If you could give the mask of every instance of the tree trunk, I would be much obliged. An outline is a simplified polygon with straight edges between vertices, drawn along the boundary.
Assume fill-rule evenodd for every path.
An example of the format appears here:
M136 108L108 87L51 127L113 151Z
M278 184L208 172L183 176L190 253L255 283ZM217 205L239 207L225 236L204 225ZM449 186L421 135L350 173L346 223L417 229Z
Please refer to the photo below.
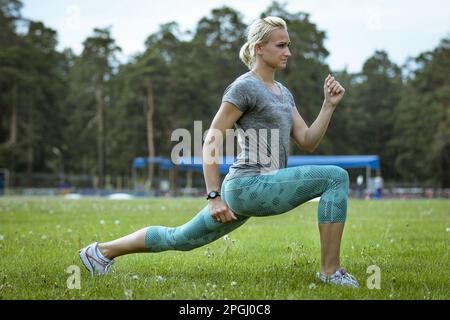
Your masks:
M10 187L13 187L15 184L15 152L17 141L17 131L18 133L17 125L17 121L18 115L17 117L18 101L18 87L16 83L14 83L12 91L12 95L11 99L12 105L11 121L10 126L10 136L8 141L5 146L10 150L9 154L10 154L9 158L10 180Z
M104 169L105 165L104 134L104 104L103 91L101 85L96 89L97 111L97 118L96 116L97 124L97 142L98 164L98 185L99 189L104 189Z
M17 106L18 92L17 94L18 89L16 84L14 84L12 92L12 111L11 115L10 132L9 141L7 142L7 146L9 147L13 147L17 142Z
M151 158L155 157L154 133L153 121L154 109L155 109L154 102L153 82L149 78L147 86L146 108L145 112L146 116L147 138L148 152L148 157ZM152 184L154 176L154 164L149 162L148 171L148 184L150 189L152 188Z
M30 107L28 109L28 132L29 136L27 139L27 172L29 184L31 187L31 175L33 172L34 162L33 141L33 124L34 126L33 120L32 111Z

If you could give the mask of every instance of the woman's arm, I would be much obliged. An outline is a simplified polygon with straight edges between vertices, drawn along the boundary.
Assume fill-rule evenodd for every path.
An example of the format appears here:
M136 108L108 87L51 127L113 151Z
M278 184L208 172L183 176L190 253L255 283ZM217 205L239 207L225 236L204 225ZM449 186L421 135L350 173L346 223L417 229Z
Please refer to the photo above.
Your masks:
M207 192L208 193L212 191L220 191L220 177L218 168L219 160L219 153L214 151L221 150L227 129L231 129L240 117L244 113L228 102L224 102L215 116L205 139L203 147L203 169ZM209 207L211 214L215 219L219 219L223 224L237 218L228 208L226 204L219 197L214 199L209 200Z
M308 152L313 152L320 143L327 129L333 113L337 105L344 96L345 90L334 78L329 75L325 80L324 85L325 100L324 101L320 113L312 125L308 127L300 115L296 107L293 108L293 128L291 134L291 136L299 147L299 148Z

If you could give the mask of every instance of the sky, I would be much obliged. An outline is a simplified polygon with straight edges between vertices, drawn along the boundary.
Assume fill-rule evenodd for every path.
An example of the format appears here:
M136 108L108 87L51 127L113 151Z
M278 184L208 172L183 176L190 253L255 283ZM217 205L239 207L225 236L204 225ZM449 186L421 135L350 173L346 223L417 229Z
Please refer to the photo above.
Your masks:
M310 21L316 24L319 30L326 32L325 46L330 53L327 61L333 71L341 70L345 68L350 72L360 72L363 64L376 50L385 50L392 61L399 65L405 64L407 57L414 57L425 51L433 50L443 38L450 37L450 0L429 0L425 1L413 0L342 0L338 1L324 0L288 0L279 2L286 3L286 10L291 13L304 12L310 14ZM161 24L174 21L179 24L181 31L194 31L199 20L210 15L212 9L224 6L229 6L242 14L244 23L249 24L256 19L271 4L272 0L123 0L23 0L22 15L27 18L42 21L49 27L58 31L59 50L70 46L78 55L81 51L83 41L92 34L94 28L111 27L112 36L123 50L120 58L124 63L133 55L143 51L145 39L151 34L158 31Z

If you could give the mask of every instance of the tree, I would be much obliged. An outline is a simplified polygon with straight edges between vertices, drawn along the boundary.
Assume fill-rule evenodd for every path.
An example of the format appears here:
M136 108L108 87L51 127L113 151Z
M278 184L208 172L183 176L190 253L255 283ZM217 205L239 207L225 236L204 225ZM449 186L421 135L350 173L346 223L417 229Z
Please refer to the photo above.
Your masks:
M127 66L127 68L122 70L122 74L125 78L127 83L126 88L135 94L134 100L138 97L140 101L145 119L146 128L147 152L148 157L152 158L156 156L155 145L155 134L154 121L156 92L161 93L161 90L155 91L156 88L161 88L161 85L164 80L165 62L154 48L148 48L145 53L136 57L134 61ZM147 185L151 189L154 173L154 166L151 162L148 168L148 177Z
M84 48L80 58L80 63L76 65L80 68L81 77L88 93L95 98L96 108L95 121L97 129L96 137L97 143L97 159L98 187L103 188L105 184L104 175L105 177L105 125L104 121L105 97L108 101L108 91L107 87L112 75L117 62L115 54L122 49L115 44L115 41L111 37L109 29L94 29L94 34L83 42Z
M0 100L0 148L1 154L0 161L9 167L13 178L15 169L15 156L18 133L17 125L18 121L18 114L19 83L26 81L26 77L22 63L21 57L24 53L21 39L16 33L16 23L21 20L20 10L22 6L22 2L15 0L0 0ZM9 121L5 118L9 115Z
M409 60L409 65L414 64L417 69L411 71L405 88L395 114L394 131L394 136L389 145L396 154L395 166L402 178L410 180L415 180L419 179L429 183L436 183L445 188L450 187L450 80L448 76L450 68L450 39L444 38L437 48L432 51L423 53L414 59Z
M393 165L395 156L387 146L387 142L393 137L394 110L400 100L402 85L402 76L400 67L399 67L389 60L388 54L384 51L376 51L375 54L364 63L362 71L358 78L359 82L354 85L351 93L355 95L353 121L357 141L354 142L359 146L360 154L376 154L380 156L383 174L391 177L395 175L395 169Z

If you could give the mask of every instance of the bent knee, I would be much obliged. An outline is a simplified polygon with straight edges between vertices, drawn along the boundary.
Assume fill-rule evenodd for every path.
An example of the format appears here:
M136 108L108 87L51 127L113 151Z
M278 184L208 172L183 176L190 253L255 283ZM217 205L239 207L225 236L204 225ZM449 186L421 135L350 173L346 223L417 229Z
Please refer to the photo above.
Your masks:
M332 179L335 184L342 186L347 186L348 188L349 182L349 175L347 171L347 170L337 166L331 166L332 168Z

